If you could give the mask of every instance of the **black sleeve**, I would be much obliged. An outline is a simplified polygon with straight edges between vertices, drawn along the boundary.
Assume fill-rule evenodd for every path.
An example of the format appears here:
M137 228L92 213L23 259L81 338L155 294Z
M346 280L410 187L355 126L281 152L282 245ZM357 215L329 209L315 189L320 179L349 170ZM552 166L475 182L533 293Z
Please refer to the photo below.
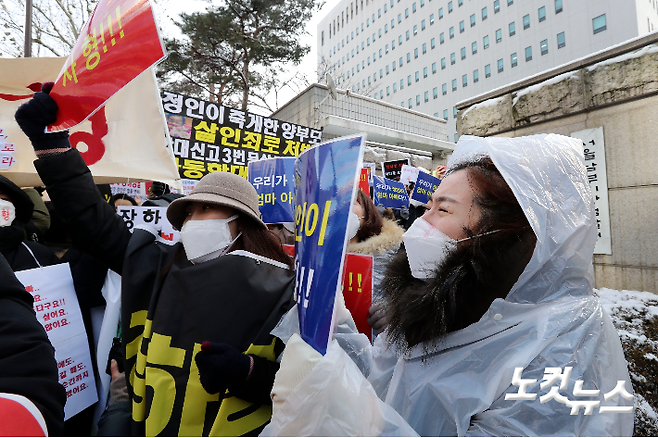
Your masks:
M0 256L0 391L24 396L32 401L43 415L48 428L49 435L55 436L63 433L64 417L64 405L66 401L66 392L58 382L58 372L53 349L41 324L37 321L32 307L33 299L18 280L2 255Z
M70 237L77 247L107 264L114 271L121 274L123 261L131 234L122 220L111 206L105 202L95 184L91 173L76 148L63 153L39 159L34 162L35 167L46 187L50 198L63 219Z
M124 436L132 436L131 405L132 402L128 401L114 403L108 406L101 416L98 422L98 431L97 436L101 437Z
M231 394L243 400L253 403L258 403L264 405L271 405L271 399L270 395L276 374L280 367L279 363L262 358L254 355L249 355L254 359L254 363L252 371L246 382L238 388L229 390Z

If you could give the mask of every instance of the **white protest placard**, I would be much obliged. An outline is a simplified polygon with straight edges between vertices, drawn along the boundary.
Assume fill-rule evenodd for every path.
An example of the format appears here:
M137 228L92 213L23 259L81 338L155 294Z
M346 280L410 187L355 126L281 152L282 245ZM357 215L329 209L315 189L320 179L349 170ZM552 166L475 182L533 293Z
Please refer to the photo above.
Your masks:
M55 350L55 358L58 366L59 382L66 389L67 401L64 409L65 420L72 417L98 400L93 369L87 337L75 291L68 263L15 272L16 276L34 298L33 307L37 318L44 328L49 339Z
M160 241L169 244L174 244L180 240L180 233L176 231L166 217L166 213L167 207L146 207L124 206L119 206L116 213L121 216L129 230L132 232L136 226L145 225L152 227L160 233Z
M411 182L416 183L419 173L419 169L415 167L407 165L403 165L402 168L400 178L400 182L407 185Z
M124 183L116 183L110 184L111 192L113 196L117 194L125 194L135 199L139 198L146 199L146 183L142 182L128 182Z
M570 136L581 140L583 144L583 150L588 180L594 199L595 215L597 226L597 231L598 239L595 246L594 254L612 254L611 247L611 239L610 222L607 178L603 127L593 128L572 133L571 132Z

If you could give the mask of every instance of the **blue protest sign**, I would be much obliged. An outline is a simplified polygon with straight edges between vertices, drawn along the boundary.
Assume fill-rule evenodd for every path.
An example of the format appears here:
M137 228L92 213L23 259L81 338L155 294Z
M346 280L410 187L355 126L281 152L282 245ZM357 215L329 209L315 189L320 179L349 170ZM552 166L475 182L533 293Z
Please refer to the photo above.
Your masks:
M439 185L441 181L437 178L433 176L422 171L419 171L415 186L411 194L411 199L420 203L425 204L430 200L432 195Z
M344 257L348 239L346 234L349 215L357 190L362 158L362 152L365 136L358 135L336 139L307 150L300 154L295 164L296 191L295 210L295 260L296 280L295 284L301 336L305 341L319 352L325 354L331 332L335 300L341 284Z
M373 175L373 200L376 205L380 205L389 208L401 208L409 206L409 199L405 188L402 183L385 178Z
M294 222L294 196L295 192L294 169L296 157L277 157L248 163L248 179L257 191L259 208L262 215L263 222L271 223Z

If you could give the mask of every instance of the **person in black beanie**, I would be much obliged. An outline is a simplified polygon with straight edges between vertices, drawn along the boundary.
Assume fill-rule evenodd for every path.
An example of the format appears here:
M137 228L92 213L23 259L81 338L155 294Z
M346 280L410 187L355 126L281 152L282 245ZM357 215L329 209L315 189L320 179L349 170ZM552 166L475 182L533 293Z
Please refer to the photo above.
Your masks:
M92 176L77 150L70 148L67 131L45 135L45 127L56 120L57 103L48 95L50 84L16 111L17 122L30 139L37 155L35 166L55 206L63 217L72 240L81 249L97 257L122 276L122 343L126 353L123 362L130 401L125 411L110 409L104 413L104 424L132 419L132 433L140 436L173 435L257 435L271 418L270 391L279 365L275 360L283 349L283 343L269 333L294 303L294 276L292 262L262 221L256 191L246 179L227 172L215 172L203 177L189 196L176 199L167 208L167 218L181 233L181 242L172 246L158 242L156 230L137 226L132 235L122 220L101 197L93 182Z

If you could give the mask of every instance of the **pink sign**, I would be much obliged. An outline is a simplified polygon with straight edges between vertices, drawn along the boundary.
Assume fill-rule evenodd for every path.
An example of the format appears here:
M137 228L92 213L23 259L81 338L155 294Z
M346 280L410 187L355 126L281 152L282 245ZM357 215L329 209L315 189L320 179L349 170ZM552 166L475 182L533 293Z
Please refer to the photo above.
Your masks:
M165 51L156 26L152 10L148 0L101 0L97 5L58 77L50 94L58 104L59 108L57 121L48 127L49 132L67 129L81 123L101 108L115 93L165 56Z

